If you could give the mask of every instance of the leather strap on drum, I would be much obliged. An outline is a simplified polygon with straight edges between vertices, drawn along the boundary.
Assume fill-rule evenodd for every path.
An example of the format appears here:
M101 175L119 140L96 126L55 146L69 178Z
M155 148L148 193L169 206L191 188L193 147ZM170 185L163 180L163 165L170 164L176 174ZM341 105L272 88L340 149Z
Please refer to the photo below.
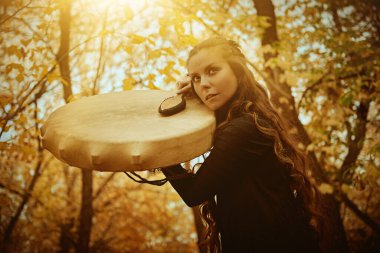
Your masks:
M123 172L130 178L134 181L140 183L145 183L158 186L162 186L163 185L167 182L171 180L173 180L182 179L190 176L194 174L190 173L186 173L172 176L164 178L165 179L152 180L148 180L142 177L136 173L134 172L125 172L127 171ZM137 177L139 179L135 179L133 176Z
M191 176L195 174L195 167L200 165L203 163L197 163L195 164L194 164L190 171L187 172L189 173L186 173L175 175L161 179L157 180L148 180L142 177L141 176L134 172L130 172L124 171L125 174L134 181L140 183L145 183L158 186L162 186L163 185L167 182L171 180L183 179L184 178ZM206 159L205 154L202 154L202 156L204 160ZM139 179L135 179L133 176L137 177ZM155 170L159 170L161 169L157 169Z

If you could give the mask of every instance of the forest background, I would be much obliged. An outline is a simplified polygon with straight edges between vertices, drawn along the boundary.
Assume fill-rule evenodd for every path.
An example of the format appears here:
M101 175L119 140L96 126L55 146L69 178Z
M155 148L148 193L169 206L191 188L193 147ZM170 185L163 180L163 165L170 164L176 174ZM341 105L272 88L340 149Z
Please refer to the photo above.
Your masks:
M191 252L198 251L197 243L198 236L204 228L197 208L187 208L169 185L160 187L138 184L127 178L123 173L99 172L71 167L57 160L41 146L41 127L52 112L60 106L83 97L105 93L136 89L174 90L176 81L186 74L185 61L191 47L205 38L220 35L236 40L242 47L259 82L267 87L271 94L271 100L280 113L290 121L292 127L289 131L300 136L299 147L307 152L312 163L312 171L323 197L327 228L324 232L321 246L328 252L380 252L380 183L379 134L380 34L380 3L374 0L290 0L211 0L207 1L195 0L179 1L169 0L136 1L128 0L1 0L0 5L0 94L1 115L0 122L0 247L2 252ZM153 178L162 176L143 172L144 177Z

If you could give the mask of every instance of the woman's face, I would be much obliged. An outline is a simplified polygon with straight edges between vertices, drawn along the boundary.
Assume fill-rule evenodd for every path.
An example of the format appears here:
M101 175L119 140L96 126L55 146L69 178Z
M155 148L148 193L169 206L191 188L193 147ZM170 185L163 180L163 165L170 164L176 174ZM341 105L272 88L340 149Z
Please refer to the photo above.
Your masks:
M207 107L214 111L218 110L220 108L232 98L238 88L237 79L226 60L223 59L221 49L219 48L207 48L201 50L191 57L188 63L188 72L191 78L195 91L199 97Z

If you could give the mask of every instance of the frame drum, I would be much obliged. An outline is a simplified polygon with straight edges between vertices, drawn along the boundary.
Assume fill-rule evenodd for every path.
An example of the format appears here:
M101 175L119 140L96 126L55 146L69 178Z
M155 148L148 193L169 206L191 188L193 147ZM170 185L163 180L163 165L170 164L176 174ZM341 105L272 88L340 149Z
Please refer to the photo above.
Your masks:
M51 152L55 157L71 166L87 169L102 171L137 171L146 170L168 166L190 160L208 151L211 147L216 124L213 111L208 108L199 100L195 98L186 100L186 109L172 116L163 116L157 111L160 104L165 98L176 95L174 91L144 90L135 90L97 95L76 100L57 109L49 117L41 129L43 147Z

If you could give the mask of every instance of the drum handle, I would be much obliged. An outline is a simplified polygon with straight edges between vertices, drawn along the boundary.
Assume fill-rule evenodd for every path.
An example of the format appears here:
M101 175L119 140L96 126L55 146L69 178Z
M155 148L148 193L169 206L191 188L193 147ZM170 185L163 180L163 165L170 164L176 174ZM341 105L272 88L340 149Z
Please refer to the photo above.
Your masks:
M141 183L145 183L158 186L162 186L163 185L167 182L171 180L183 179L184 178L194 175L195 171L195 166L196 166L202 163L196 163L188 173L179 174L168 177L162 178L164 179L154 180L148 180L142 177L136 173L134 172L130 172L124 171L125 174L131 179L136 182ZM206 159L205 154L202 154L202 156L204 160ZM133 176L137 177L139 179L135 179Z
M190 173L187 173L176 175L157 180L148 180L142 177L136 173L134 172L125 172L127 171L123 172L130 178L134 181L140 183L145 183L158 186L162 186L163 185L170 180L173 180L182 179L190 176L194 174ZM133 176L137 177L139 179L135 179Z

